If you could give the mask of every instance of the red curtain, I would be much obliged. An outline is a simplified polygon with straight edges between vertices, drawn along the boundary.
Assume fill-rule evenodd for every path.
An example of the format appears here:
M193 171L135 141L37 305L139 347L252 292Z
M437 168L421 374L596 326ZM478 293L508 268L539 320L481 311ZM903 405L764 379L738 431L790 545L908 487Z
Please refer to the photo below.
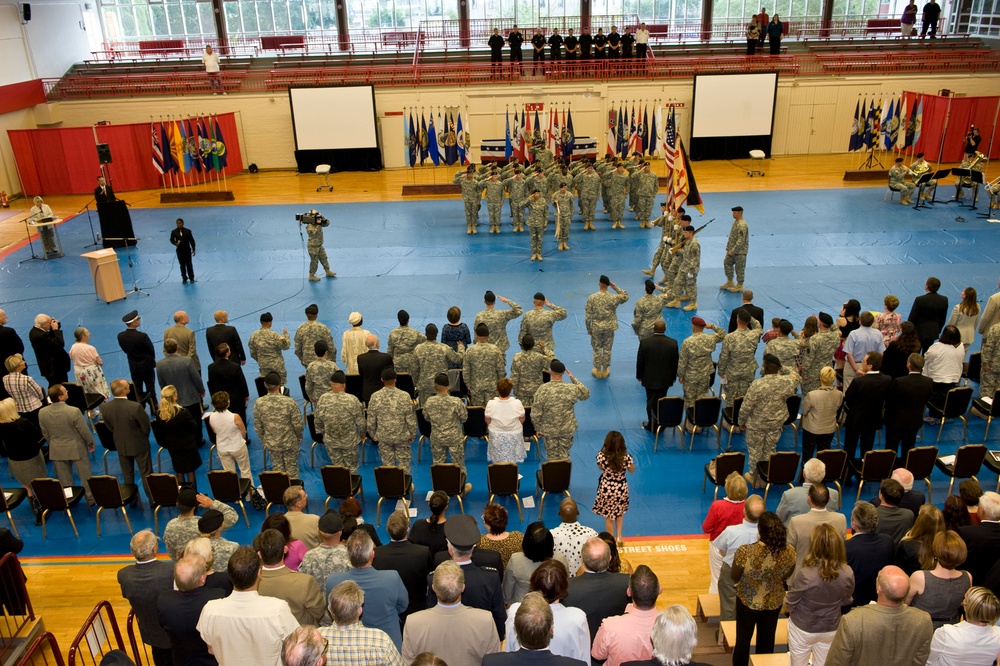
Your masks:
M964 150L964 138L971 125L978 126L982 140L978 150L992 159L1000 156L1000 140L991 145L1000 97L946 97L904 92L908 116L922 100L923 106L920 138L915 147L915 152L924 152L930 162L956 163L962 161Z
M57 129L7 130L25 195L85 194L93 192L100 166L95 146L94 130L89 126ZM124 125L97 126L97 143L108 143L113 161L107 167L115 192L160 188L164 181L153 165L151 127L148 122ZM217 121L225 149L227 164L223 172L227 176L242 173L243 167L235 114L229 113L213 117ZM190 186L205 177L194 171L183 175L174 173L175 183L180 184L182 176ZM158 138L160 126L158 122L155 126Z

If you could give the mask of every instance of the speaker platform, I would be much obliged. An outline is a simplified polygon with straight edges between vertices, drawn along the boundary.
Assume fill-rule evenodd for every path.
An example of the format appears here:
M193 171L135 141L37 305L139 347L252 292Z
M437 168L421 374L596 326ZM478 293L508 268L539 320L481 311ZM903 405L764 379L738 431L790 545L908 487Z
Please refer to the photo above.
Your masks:
M160 204L214 202L223 202L234 201L235 198L232 191L211 191L207 192L162 192L160 195Z

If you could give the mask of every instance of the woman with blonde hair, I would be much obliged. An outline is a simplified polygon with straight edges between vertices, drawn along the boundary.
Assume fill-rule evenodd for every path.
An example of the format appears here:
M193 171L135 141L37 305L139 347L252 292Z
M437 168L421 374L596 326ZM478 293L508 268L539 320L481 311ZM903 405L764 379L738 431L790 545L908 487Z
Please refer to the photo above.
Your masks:
M719 550L715 547L714 542L728 526L741 524L743 520L744 505L748 492L747 483L744 477L739 472L731 472L725 480L726 497L713 502L703 522L702 529L709 537L710 594L718 593L718 580L723 561L723 557Z
M843 393L835 388L836 372L833 367L825 366L820 371L820 388L811 391L805 395L801 405L801 413L803 434L802 439L802 461L809 461L816 451L828 448L838 428L837 415L844 398Z
M102 369L103 361L96 348L88 343L91 336L89 330L83 327L78 327L74 332L75 342L71 347L68 354L73 361L73 370L76 381L83 389L85 393L100 395L106 398L110 398L110 393L106 379Z
M172 384L162 388L160 401L157 414L158 418L157 423L163 437L163 446L168 450L176 478L179 484L186 483L196 489L195 471L201 466L202 462L198 448L198 441L200 437L200 425L191 413L177 403L177 390Z
M963 605L965 620L956 624L946 624L936 630L931 643L927 666L948 666L952 664L961 664L965 666L989 666L995 662L1000 651L1000 627L996 626L1000 616L1000 601L989 588L976 586L969 589L964 596Z
M36 518L36 524L41 524L41 510L36 501L30 484L32 480L49 476L42 451L43 438L37 426L28 419L18 413L17 406L12 397L0 401L0 439L3 443L8 461L9 471L25 490Z
M974 340L980 317L980 309L977 299L977 291L972 287L967 287L961 293L961 302L955 305L947 324L955 326L959 330L966 354Z
M934 567L935 561L933 550L934 540L937 534L945 531L945 524L943 512L932 504L924 504L919 510L913 525L896 547L894 563L902 569L908 576L921 569L928 570Z
M956 569L967 559L968 551L963 539L953 530L937 533L933 542L933 555L936 563L933 569L916 571L910 577L909 592L905 601L907 605L924 610L930 614L935 629L945 624L953 624L959 621L965 594L971 586L971 577L968 572Z

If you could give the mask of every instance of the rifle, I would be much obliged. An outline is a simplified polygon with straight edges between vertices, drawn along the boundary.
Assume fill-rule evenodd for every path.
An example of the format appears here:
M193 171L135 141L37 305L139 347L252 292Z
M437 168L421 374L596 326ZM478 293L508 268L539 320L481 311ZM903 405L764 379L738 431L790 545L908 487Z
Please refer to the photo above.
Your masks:
M683 248L685 243L687 239L683 237L677 244L673 246L670 250L672 254L676 254L679 250ZM707 222L703 225L699 227L694 230L693 235L695 235L706 227L713 222L714 222L715 218L713 218Z

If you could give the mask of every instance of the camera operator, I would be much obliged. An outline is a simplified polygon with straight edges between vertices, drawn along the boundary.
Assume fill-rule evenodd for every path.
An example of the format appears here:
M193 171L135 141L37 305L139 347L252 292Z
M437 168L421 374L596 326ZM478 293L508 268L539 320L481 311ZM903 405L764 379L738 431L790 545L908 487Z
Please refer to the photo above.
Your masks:
M37 367L39 371L48 382L50 387L55 384L66 382L70 368L70 359L65 349L63 334L58 321L45 314L38 314L34 320L34 326L29 333L29 341L35 353Z
M980 129L972 125L964 138L964 153L967 155L973 155L976 153L981 142Z
M322 264L327 277L333 277L337 274L331 271L323 244L324 240L323 227L329 226L329 221L315 210L310 210L307 214L297 215L296 218L300 224L304 224L308 235L307 250L310 258L309 275L309 281L317 281L321 280L315 274L318 264Z

